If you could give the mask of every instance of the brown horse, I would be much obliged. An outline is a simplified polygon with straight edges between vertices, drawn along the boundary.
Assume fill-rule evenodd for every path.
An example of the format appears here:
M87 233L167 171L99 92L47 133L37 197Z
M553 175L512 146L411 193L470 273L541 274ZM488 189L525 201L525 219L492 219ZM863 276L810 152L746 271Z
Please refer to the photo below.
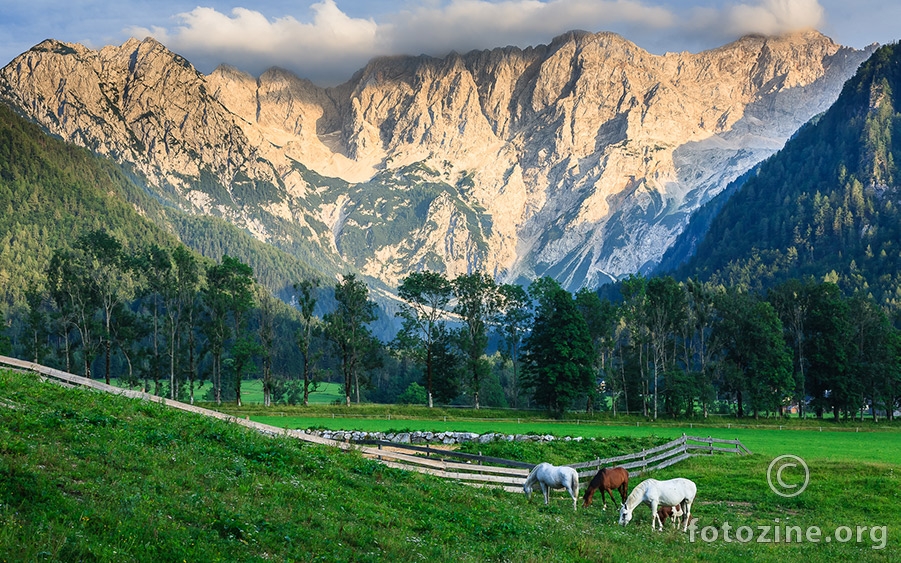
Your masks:
M594 494L599 488L601 491L602 499L604 503L603 508L606 511L606 498L605 493L609 494L611 501L615 502L613 495L613 490L618 490L624 503L628 495L628 471L622 467L601 468L592 479L583 497L584 500L583 507L587 507L591 505Z

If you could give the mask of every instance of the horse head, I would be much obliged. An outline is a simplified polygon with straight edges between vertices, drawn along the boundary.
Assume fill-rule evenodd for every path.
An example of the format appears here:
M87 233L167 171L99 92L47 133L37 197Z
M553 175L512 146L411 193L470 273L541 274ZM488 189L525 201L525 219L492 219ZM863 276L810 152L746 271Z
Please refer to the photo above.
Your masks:
M619 517L619 524L623 526L627 525L631 520L633 516L633 511L627 508L627 506L624 502L621 506Z
M531 497L532 489L531 484L530 482L526 482L523 486L523 490L527 499L531 502Z
M585 492L583 496L583 507L589 507L592 503L593 497L595 490L589 487Z

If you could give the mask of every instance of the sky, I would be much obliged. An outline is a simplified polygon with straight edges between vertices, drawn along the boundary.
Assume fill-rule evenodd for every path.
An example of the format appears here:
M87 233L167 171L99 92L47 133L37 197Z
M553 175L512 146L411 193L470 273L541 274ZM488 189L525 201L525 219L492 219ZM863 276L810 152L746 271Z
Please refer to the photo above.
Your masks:
M0 0L0 66L47 38L98 48L120 44L130 37L153 37L207 74L223 62L257 76L271 66L283 67L324 87L344 82L376 55L438 55L512 45L522 47L549 43L556 36L573 29L615 32L654 54L672 51L699 51L714 48L750 33L775 34L814 28L843 45L859 48L875 43L884 44L901 40L901 3L897 0L539 0L227 0Z

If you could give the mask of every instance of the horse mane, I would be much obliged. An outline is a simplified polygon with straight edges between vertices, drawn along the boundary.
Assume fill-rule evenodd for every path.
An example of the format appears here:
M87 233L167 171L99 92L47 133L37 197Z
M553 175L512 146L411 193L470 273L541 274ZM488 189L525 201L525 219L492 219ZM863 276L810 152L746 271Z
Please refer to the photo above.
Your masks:
M624 505L633 509L642 501L635 499L643 498L646 491L652 479L648 479L643 481L633 488L632 492L628 496Z
M588 494L588 490L595 489L599 488L602 483L605 469L602 469L597 472L592 479L589 484L589 486L586 490L586 494Z
M535 479L535 475L537 471L541 464L536 464L531 470L527 477L526 482L528 483L534 480Z

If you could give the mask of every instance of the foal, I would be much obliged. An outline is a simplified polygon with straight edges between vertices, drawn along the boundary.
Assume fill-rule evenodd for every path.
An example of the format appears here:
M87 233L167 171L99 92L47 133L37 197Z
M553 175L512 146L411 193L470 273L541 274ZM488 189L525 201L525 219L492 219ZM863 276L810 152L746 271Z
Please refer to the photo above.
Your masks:
M684 514L680 505L673 506L663 506L658 509L658 517L662 528L668 518L672 517L672 522L674 527L678 528L683 514Z

